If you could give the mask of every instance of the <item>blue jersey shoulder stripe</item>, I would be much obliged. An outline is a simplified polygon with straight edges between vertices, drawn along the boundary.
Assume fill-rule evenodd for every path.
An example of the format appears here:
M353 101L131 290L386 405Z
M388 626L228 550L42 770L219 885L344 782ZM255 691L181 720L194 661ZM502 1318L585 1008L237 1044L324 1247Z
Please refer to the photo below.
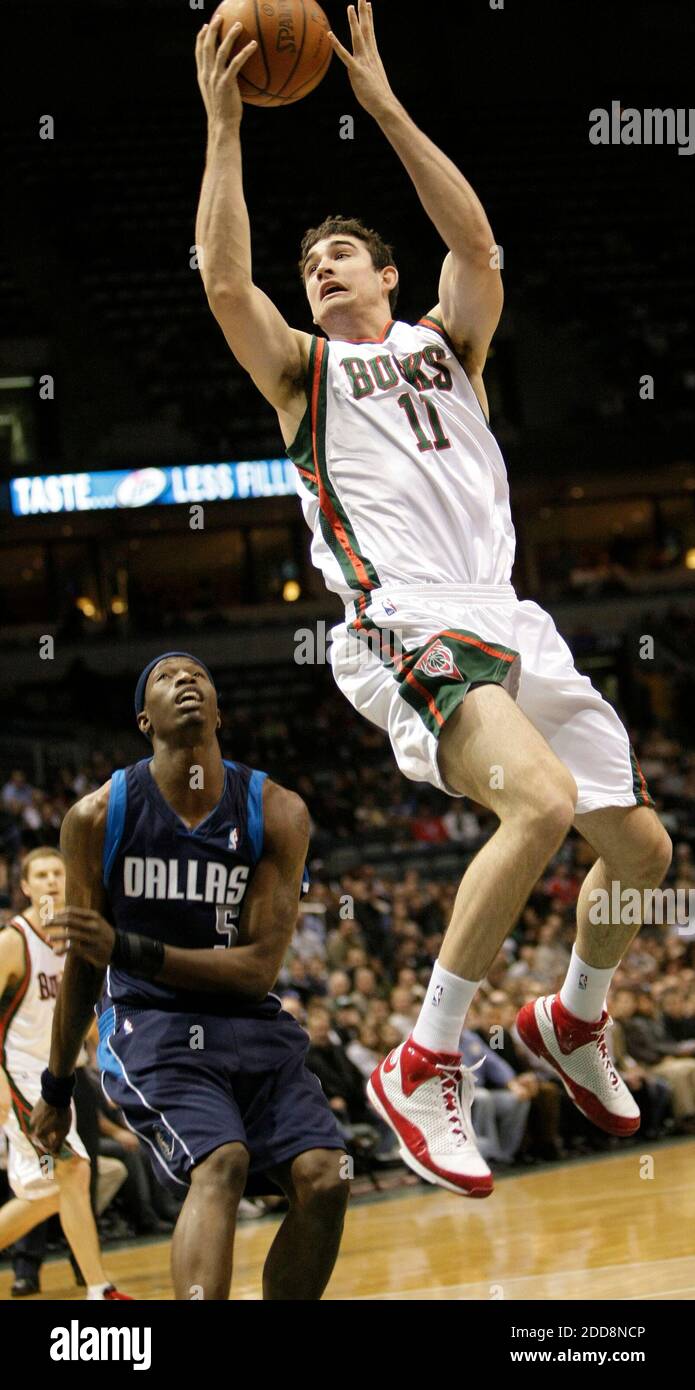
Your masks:
M127 790L125 770L119 769L112 774L103 851L103 883L108 886L108 880L123 833L127 807Z
M247 802L247 834L256 862L260 859L263 851L264 831L263 804L263 784L267 776L265 772L254 770L251 774L248 785Z

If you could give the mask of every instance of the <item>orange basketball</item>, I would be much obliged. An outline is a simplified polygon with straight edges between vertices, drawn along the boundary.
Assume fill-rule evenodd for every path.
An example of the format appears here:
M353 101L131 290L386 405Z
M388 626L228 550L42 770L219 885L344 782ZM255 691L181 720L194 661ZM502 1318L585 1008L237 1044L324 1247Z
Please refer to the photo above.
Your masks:
M235 53L254 38L259 46L248 59L238 77L240 93L245 102L261 106L278 106L289 104L306 96L317 86L327 71L333 52L328 37L329 23L321 7L313 0L224 0L216 12L223 16L222 37L226 34L230 26L240 21L244 27L234 46Z

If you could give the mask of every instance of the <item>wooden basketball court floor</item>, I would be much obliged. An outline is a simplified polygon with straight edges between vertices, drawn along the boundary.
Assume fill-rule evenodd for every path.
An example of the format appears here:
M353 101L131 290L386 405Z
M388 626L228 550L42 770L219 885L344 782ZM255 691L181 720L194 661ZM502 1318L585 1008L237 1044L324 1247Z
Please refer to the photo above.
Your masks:
M634 1146L628 1152L503 1178L490 1199L472 1202L437 1188L418 1187L356 1202L349 1210L341 1253L325 1297L329 1300L604 1300L695 1300L695 1140L669 1144ZM105 1251L106 1271L123 1290L141 1300L171 1300L168 1239ZM275 1218L238 1227L232 1299L259 1300L261 1265L277 1228ZM81 1298L65 1259L43 1265L42 1300L75 1300ZM8 1299L12 1273L0 1270L0 1299Z

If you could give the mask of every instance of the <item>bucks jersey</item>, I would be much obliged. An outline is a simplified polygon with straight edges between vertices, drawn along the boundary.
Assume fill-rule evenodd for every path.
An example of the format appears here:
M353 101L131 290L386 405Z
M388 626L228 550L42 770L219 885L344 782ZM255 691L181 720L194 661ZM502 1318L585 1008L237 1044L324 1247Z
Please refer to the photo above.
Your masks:
M23 914L18 914L9 924L21 934L23 946L24 966L22 978L16 988L0 1001L0 1039L2 1043L0 1062L10 1077L16 1072L42 1070L47 1064L50 1052L53 1017L57 994L64 967L64 959L55 955L50 946Z
M297 467L303 513L313 532L312 558L330 588L348 601L377 587L434 584L501 584L509 581L515 548L505 464L471 385L440 322L428 317L413 326L401 321L389 322L380 340L311 340L307 411L288 454Z
M116 928L137 933L180 948L233 948L238 939L238 923L244 896L263 848L263 784L266 774L225 760L225 780L221 800L202 823L191 831L170 807L150 771L151 758L147 758L112 775L103 854L103 876L112 922ZM189 991L131 977L124 970L108 967L107 990L110 1002L134 1007L260 1016L276 1013L281 1005L275 995L258 1004L230 994Z

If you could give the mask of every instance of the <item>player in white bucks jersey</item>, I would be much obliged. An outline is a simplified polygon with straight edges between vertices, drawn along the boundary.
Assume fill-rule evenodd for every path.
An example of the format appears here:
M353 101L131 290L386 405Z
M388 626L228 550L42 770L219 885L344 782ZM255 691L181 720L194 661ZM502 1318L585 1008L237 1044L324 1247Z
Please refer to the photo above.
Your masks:
M52 951L48 934L53 914L65 905L65 871L62 854L49 846L32 850L23 862L21 887L31 903L0 932L0 1062L2 1084L0 1118L8 1143L8 1178L15 1197L0 1207L0 1248L5 1248L58 1211L63 1230L87 1285L87 1298L107 1301L127 1298L116 1290L104 1274L96 1228L90 1202L88 1155L75 1127L74 1107L71 1126L59 1155L55 1159L46 1153L31 1134L31 1113L41 1091L41 1075L49 1060L54 1009L65 962Z
M330 36L359 103L372 116L404 165L425 210L446 246L436 305L413 325L394 319L399 277L392 249L357 219L331 216L304 236L299 266L317 334L291 328L253 279L248 215L243 200L238 73L249 51L232 56L237 30L218 45L219 23L204 26L197 43L198 78L208 115L208 151L195 233L209 303L234 354L275 410L289 455L296 465L301 503L313 533L312 558L346 606L345 620L332 631L331 662L338 686L361 713L387 732L403 774L487 806L500 825L467 868L414 1033L376 1069L369 1084L370 1099L398 1135L403 1158L422 1177L469 1196L487 1196L492 1177L477 1148L469 1114L474 1080L462 1066L459 1042L468 1006L539 877L574 824L597 856L577 902L577 943L562 990L523 1007L517 1025L526 1044L552 1064L578 1107L606 1132L627 1136L639 1126L639 1110L611 1063L606 1044L606 995L614 972L638 927L613 915L598 927L590 917L595 891L619 888L654 889L666 874L672 850L619 716L580 672L549 615L534 602L518 600L511 582L514 542L504 461L489 427L483 369L502 306L499 249L481 202L461 172L417 127L393 93L377 48L370 4L348 8L351 50ZM321 170L322 187L337 170Z

